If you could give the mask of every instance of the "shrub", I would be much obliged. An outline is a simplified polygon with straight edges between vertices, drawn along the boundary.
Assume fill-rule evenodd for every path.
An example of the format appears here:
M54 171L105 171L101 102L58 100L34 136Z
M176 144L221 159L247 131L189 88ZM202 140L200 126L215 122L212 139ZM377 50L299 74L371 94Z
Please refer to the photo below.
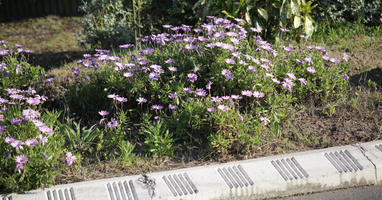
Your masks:
M86 15L82 17L80 22L83 29L81 35L85 38L79 42L83 45L89 44L92 48L109 48L121 44L134 41L134 34L132 31L133 24L130 18L132 13L129 11L124 9L123 0L88 0L83 2L83 4L78 9Z
M94 69L89 80L85 81L74 91L96 86L98 92L88 93L86 104L91 104L92 96L105 95L101 105L94 110L106 110L111 113L107 120L113 119L119 123L113 128L107 128L112 132L103 134L111 138L108 147L117 144L120 139L138 144L137 149L143 148L159 156L170 156L173 151L170 144L181 146L183 151L189 148L203 152L208 149L213 149L217 153L247 152L257 145L261 145L262 138L270 140L280 137L280 127L288 116L288 112L292 107L308 98L315 97L318 103L324 103L337 98L348 90L347 71L349 65L346 58L332 58L327 55L324 47L308 45L297 46L293 43L281 41L275 45L271 45L254 32L254 40L251 44L246 38L253 37L240 25L223 18L209 17L210 22L195 28L186 25L176 26L166 25L167 32L141 38L141 48L135 48L132 44L121 45L122 52L114 55L105 50L97 50L96 54L87 56L79 62L82 66ZM280 38L287 38L289 33L284 31ZM78 113L85 113L89 111L82 109ZM266 137L261 136L266 131ZM83 76L88 75L83 71ZM133 132L143 133L138 135ZM123 121L124 125L119 125Z
M358 21L364 24L373 26L377 26L382 24L382 1L366 0L326 0L322 1L316 1L319 6L319 12L317 12L318 18L322 18L336 22L343 22L347 21L352 22Z
M32 66L25 61L25 54L32 52L33 51L22 48L21 45L14 45L10 44L6 41L0 41L0 95L5 95L4 89L9 88L13 88L26 89L32 86L36 86L38 82L42 80L44 76L44 71L42 67L36 66Z
M51 185L60 168L64 155L64 142L61 135L56 133L57 121L61 112L56 112L42 111L40 104L46 100L46 97L37 95L33 89L25 90L11 89L7 89L7 95L0 98L0 104L2 108L0 112L0 155L2 159L0 163L0 192L20 192L38 188L44 185Z

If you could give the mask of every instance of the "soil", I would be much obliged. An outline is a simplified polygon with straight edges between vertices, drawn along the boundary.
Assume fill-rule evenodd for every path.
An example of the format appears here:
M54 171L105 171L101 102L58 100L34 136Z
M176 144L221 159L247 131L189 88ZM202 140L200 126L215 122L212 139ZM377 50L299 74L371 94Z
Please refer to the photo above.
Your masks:
M147 173L157 171L190 167L198 165L205 165L236 160L246 159L285 153L352 144L382 139L382 40L378 39L371 49L360 48L350 49L347 53L351 59L352 68L350 72L351 94L349 98L335 103L335 113L330 113L326 105L315 105L313 100L306 102L305 109L296 110L293 117L284 125L283 134L284 139L260 146L257 150L246 156L240 155L227 155L215 158L187 159L181 157L171 159L159 160L143 159L136 165L125 167L115 162L106 162L88 165L78 168L68 169L67 174L57 177L56 184L60 184L97 179ZM34 49L35 53L30 57L30 62L47 68L56 67L79 58L83 53L83 49L72 44L72 47L62 48L47 48L41 47ZM26 46L31 43L43 43L59 32L41 26L29 32L16 34L24 34L24 41ZM78 24L73 23L70 19L64 18L60 25L70 32L77 32L79 28ZM30 28L31 22L0 23L0 30L14 26ZM331 54L340 57L343 53L331 48ZM0 34L0 39L7 36L3 30ZM48 20L59 21L57 17L52 17ZM374 86L370 85L370 81L376 82ZM357 38L354 40L361 40L365 38Z

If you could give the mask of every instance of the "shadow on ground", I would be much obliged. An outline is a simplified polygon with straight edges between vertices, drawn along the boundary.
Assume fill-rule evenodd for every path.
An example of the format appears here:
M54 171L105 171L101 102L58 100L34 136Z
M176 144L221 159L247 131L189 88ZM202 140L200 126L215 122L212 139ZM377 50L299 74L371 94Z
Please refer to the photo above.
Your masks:
M66 51L64 52L46 52L38 54L30 54L27 59L27 62L34 66L38 65L42 67L46 70L48 70L62 66L67 63L73 62L74 61L83 58L83 54L87 53L84 51Z
M380 68L374 68L374 69L358 74L351 76L349 80L352 87L362 86L366 87L370 87L371 86L367 83L371 81L376 83L377 88L382 89L382 69Z

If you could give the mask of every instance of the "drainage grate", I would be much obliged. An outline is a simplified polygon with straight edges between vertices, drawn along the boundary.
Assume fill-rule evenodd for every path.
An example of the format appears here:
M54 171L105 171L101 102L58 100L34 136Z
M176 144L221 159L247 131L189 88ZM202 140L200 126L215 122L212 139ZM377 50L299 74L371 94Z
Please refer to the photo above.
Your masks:
M380 145L375 145L375 149L376 148L382 152L382 144L378 144Z
M272 160L271 163L283 178L285 181L297 179L307 178L309 177L308 173L304 170L294 157L290 158L289 158L278 160Z
M231 190L233 187L238 188L239 186L242 187L246 187L250 185L254 185L254 183L248 175L247 173L241 165L238 165L236 166L224 168L218 168L217 170L220 175L226 183Z
M106 186L109 194L110 200L138 200L137 194L132 180L128 181L130 182L125 181L121 182L122 181L117 182L107 183L107 185Z
M74 193L74 192L73 188L67 188L63 189L59 189L49 190L46 192L47 199L50 200L76 200Z
M12 200L12 197L10 196L5 196L1 199L4 200Z
M345 172L351 172L361 170L363 170L363 166L352 156L348 150L343 150L345 151L339 150L341 151L337 151L323 154L325 155L325 156L332 164L337 170L340 173Z
M187 173L182 173L184 174L176 174L165 176L162 177L162 178L174 196L175 197L179 195L179 196L186 195L191 194L189 195L195 194L199 192L195 185L191 180Z

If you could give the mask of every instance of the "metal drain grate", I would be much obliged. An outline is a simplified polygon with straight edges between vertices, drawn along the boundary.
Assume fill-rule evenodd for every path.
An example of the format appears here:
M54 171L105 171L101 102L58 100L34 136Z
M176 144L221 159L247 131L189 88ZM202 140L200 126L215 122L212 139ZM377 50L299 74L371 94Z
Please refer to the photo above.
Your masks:
M187 173L182 173L184 174L176 174L165 176L162 177L162 178L172 193L174 197L178 196L186 195L191 194L189 195L195 194L199 192L195 185L191 180Z
M345 173L350 171L351 172L361 170L363 170L363 166L352 156L348 150L343 150L345 151L339 150L341 151L337 151L323 154L325 155L325 156L337 170L340 173L345 172Z
M375 145L375 149L376 148L382 152L382 144L378 144L380 145Z
M271 163L283 178L286 181L290 180L307 178L309 177L308 173L304 170L294 157L290 158L289 158L278 160L272 160Z
M2 197L2 200L12 200L12 197L10 196L6 196Z
M248 175L247 173L241 165L236 165L238 166L219 168L217 170L220 175L226 183L229 188L232 189L233 187L238 188L239 186L242 187L246 187L250 185L254 185L254 183Z
M49 190L46 192L47 199L50 200L76 200L74 193L74 192L73 188L67 188L63 189L59 189Z
M110 200L138 200L137 194L132 180L128 181L130 182L125 181L121 182L122 181L117 182L107 183L107 185L106 186L109 194Z

